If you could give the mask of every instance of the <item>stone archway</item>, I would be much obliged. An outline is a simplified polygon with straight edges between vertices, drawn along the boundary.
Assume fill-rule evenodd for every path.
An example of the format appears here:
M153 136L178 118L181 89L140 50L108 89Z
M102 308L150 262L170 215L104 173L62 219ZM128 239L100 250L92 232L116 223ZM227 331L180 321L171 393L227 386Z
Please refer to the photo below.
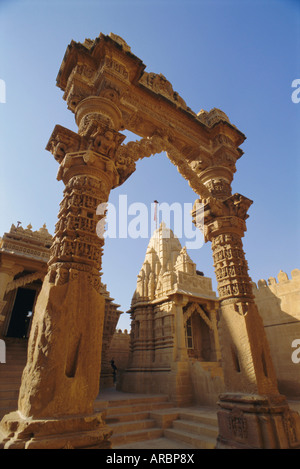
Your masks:
M57 84L63 91L68 107L75 115L78 133L56 125L47 147L59 164L58 178L65 184L64 197L60 207L47 275L37 302L29 343L28 361L22 378L18 412L5 416L1 423L1 446L7 448L109 447L109 431L102 422L101 415L94 413L93 403L98 391L104 311L104 299L100 293L100 275L103 240L97 236L96 226L103 215L97 215L97 206L108 201L110 191L121 184L132 174L139 159L164 151L200 197L199 202L204 204L204 233L206 241L211 241L220 297L221 317L220 324L225 380L228 392L220 398L218 447L299 447L300 436L299 417L290 411L284 397L279 394L268 345L254 299L241 239L246 229L247 211L252 201L239 194L232 195L231 188L236 162L244 154L240 148L245 138L221 110L193 112L163 75L145 72L145 66L120 36L100 34L95 40L86 39L82 44L72 41L68 47L57 77ZM123 145L125 128L139 136L141 140ZM234 365L231 350L233 345L239 357L239 372ZM196 204L194 215L196 226L200 224Z

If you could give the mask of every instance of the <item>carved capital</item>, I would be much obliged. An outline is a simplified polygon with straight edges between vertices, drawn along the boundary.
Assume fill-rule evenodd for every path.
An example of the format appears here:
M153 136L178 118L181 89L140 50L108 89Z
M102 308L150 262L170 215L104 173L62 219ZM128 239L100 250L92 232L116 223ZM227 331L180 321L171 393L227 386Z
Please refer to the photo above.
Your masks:
M246 225L245 221L248 217L247 211L252 203L251 200L239 194L235 194L222 201L213 197L208 197L207 199L197 200L195 202L192 214L194 224L202 230L204 229L204 233L205 241L211 240L215 237L223 233L237 233L241 238L246 230ZM204 203L204 210L199 209L201 202Z
M213 197L223 200L231 196L231 185L236 168L236 163L243 153L239 146L243 141L244 138L230 122L227 116L221 111L217 109L213 109L208 114L205 110L198 114L198 118L210 128L210 134L211 142L209 150L201 147L198 151L193 150L192 154L189 158L189 164L199 179L208 189Z
M101 96L91 96L81 101L76 108L75 116L76 122L79 128L79 134L89 136L95 132L99 127L108 128L115 130L119 130L122 126L122 116L121 112L115 103L111 100Z
M227 198L231 195L231 186L229 182L223 178L221 177L215 177L208 180L205 185L211 194L214 198L223 200Z
M249 216L247 213L250 206L252 205L253 201L240 194L236 193L230 197L225 200L224 199L224 204L227 208L229 216L230 215L236 216L242 220L246 220Z
M221 234L228 233L233 233L237 234L240 238L244 236L244 232L246 231L246 225L243 219L233 216L225 216L223 217L219 217L208 223L204 225L205 229L205 241L212 241L213 239Z
M102 155L107 157L114 162L116 158L116 152L120 144L123 142L126 137L118 132L117 132L110 128L106 128L101 126L98 126L90 137L89 142L89 149L101 154Z
M67 153L75 152L85 147L85 143L82 138L76 133L60 125L56 125L48 142L46 148L46 150L52 153L55 159L59 163L61 163Z
M54 157L60 164L57 176L57 180L63 180L66 185L71 177L78 175L89 175L97 177L105 182L110 190L112 187L116 187L119 183L119 175L115 166L115 155L118 148L125 136L116 131L101 124L96 125L94 120L87 120L90 124L91 135L79 135L61 126L57 125L52 134L46 147L46 149L52 153Z

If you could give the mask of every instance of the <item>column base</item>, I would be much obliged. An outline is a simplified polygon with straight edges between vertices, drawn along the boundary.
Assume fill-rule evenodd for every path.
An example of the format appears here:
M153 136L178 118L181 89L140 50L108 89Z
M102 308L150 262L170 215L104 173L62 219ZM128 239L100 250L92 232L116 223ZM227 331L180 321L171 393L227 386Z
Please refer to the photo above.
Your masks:
M102 413L95 413L91 415L83 415L60 418L39 419L25 418L17 411L4 416L0 424L0 449L111 449L111 443L109 439L112 433L102 420Z
M290 409L285 397L280 395L270 396L264 396L244 394L227 393L220 395L218 403L221 409L218 412L219 433L216 448L219 449L293 449L300 448L300 415L296 412Z

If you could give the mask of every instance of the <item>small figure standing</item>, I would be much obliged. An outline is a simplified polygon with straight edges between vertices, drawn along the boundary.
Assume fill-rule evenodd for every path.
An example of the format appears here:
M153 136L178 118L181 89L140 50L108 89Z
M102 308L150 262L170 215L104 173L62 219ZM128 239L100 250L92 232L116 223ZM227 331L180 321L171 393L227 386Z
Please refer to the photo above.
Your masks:
M113 358L110 362L111 366L113 370L113 382L115 385L116 381L116 376L117 368L114 362L114 360Z

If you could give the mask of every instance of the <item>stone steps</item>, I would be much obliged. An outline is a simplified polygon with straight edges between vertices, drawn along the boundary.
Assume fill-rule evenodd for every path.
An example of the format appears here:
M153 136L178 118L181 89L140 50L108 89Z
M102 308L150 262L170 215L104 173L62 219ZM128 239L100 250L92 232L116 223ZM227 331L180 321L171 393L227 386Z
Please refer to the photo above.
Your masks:
M1 390L0 393L0 399L16 399L18 398L19 390L20 389L16 389L14 390L9 387L7 390Z
M2 384L0 380L0 392L5 391L11 390L14 391L19 390L21 382L21 376L17 377L11 377L7 376L4 378L5 380ZM1 376L0 379L1 381Z
M18 399L16 399L13 404L9 405L6 405L4 401L3 404L0 399L0 422L5 415L9 413L17 410L18 404Z
M194 407L190 409L183 409L185 410L179 412L179 419L188 420L192 422L194 422L202 424L207 424L209 425L218 427L217 408L216 409L208 408L202 408L200 409L196 407Z
M134 445L139 442L155 440L163 437L163 429L158 426L156 420L151 417L151 413L158 410L171 408L172 404L168 401L166 396L148 396L127 398L123 393L123 399L117 400L111 400L106 403L100 400L95 402L95 409L99 410L104 412L106 424L113 432L111 439L113 448L120 448L127 445Z
M149 416L149 412L148 410L144 410L139 412L128 413L116 415L107 415L106 420L109 424L110 426L113 424L125 422L133 422L147 419Z
M0 406L1 410L2 408L7 409L5 408L10 408L14 407L16 409L18 399L18 395L17 397L0 397Z
M214 426L205 424L204 423L200 425L199 424L194 422L190 422L189 420L184 420L180 418L180 420L174 422L173 425L173 429L181 431L190 433L203 435L214 438L217 438L218 434L218 428Z
M19 389L13 390L12 389L4 390L3 390L4 389L0 390L0 420L1 420L3 416L12 411L16 410L18 405L18 401Z
M216 445L216 441L218 434L218 424L216 412L209 410L203 410L198 412L196 408L192 411L179 412L178 419L174 420L171 428L164 429L164 436L170 439L174 439L189 445L196 449L214 449Z
M183 443L190 445L193 449L215 449L216 445L216 440L210 437L203 435L197 435L193 433L185 432L174 429L168 429L164 431L164 436L172 440L176 440Z
M216 441L218 434L218 424L217 420L216 409L204 408L200 410L196 407L186 409L174 408L168 408L151 411L149 419L152 423L152 430L161 429L161 433L157 432L160 436L156 438L155 433L150 432L142 434L142 429L138 430L137 422L131 422L130 427L122 426L122 435L117 434L114 442L114 435L112 439L114 449L164 449L168 448L177 449L214 449L216 445ZM107 422L108 426L112 427L108 420ZM136 430L132 431L133 427Z
M144 440L140 442L137 441L133 443L125 444L116 447L116 449L133 450L142 450L146 449L150 450L159 449L163 453L165 453L165 450L169 449L176 450L173 452L178 452L182 450L189 449L187 450L195 449L190 445L181 441L177 441L174 439L169 439L163 436L161 437L148 440Z
M105 399L100 394L95 402L95 410L103 411L107 425L113 432L111 439L113 448L133 448L137 445L147 448L153 446L182 449L187 448L214 448L217 434L217 425L216 416L211 414L195 412L193 410L174 409L172 404L168 400L166 396L156 395L137 395L114 392L108 393ZM0 419L6 414L17 409L18 396L22 373L26 363L27 347L27 341L8 341L6 343L6 364L0 364Z
M125 399L117 401L99 402L98 409L104 411L106 424L113 432L111 439L113 449L158 448L189 449L215 449L218 432L218 425L216 409L195 407L186 409L176 408L163 396L149 396L149 397Z
M20 384L23 371L26 364L27 354L27 340L21 339L16 339L6 338L4 339L6 346L6 363L0 365L0 419L8 413L17 409Z
M143 441L147 441L160 438L163 436L163 430L158 428L154 427L155 423L153 423L153 427L143 430L133 431L127 432L120 434L113 434L111 438L112 446L113 449L120 449L123 445L132 444Z
M5 383L6 378L7 380L13 380L20 380L21 378L24 367L13 368L9 368L9 365L4 364L3 367L7 365L7 369L0 370L0 386L1 388L1 383Z
M153 419L147 418L142 420L137 420L129 422L119 423L111 423L108 418L107 420L106 418L106 423L108 424L109 428L113 430L113 435L143 430L147 429L152 428L155 426L155 422Z
M172 404L167 402L152 402L150 396L148 402L140 403L134 403L123 406L118 407L118 409L114 408L115 409L107 409L107 416L113 418L118 418L118 415L120 415L120 418L126 419L126 416L130 417L133 413L136 414L148 412L149 414L152 410L163 409L172 407Z

